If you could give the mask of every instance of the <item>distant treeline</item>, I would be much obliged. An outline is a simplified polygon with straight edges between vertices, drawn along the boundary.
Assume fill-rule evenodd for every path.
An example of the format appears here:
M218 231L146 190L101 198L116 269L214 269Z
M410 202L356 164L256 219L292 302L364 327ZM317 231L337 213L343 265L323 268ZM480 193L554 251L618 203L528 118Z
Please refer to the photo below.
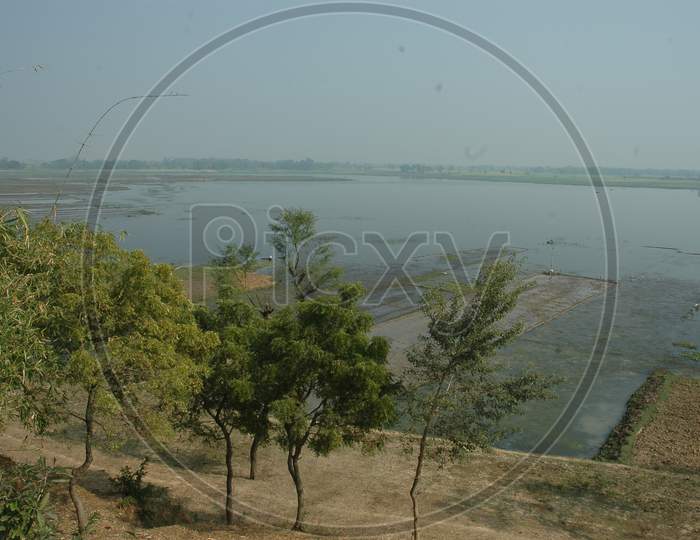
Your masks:
M26 165L24 163L14 160L10 160L6 158L0 158L0 169L5 170L23 169Z
M342 162L318 162L308 157L300 160L281 160L269 161L240 158L167 158L160 160L120 160L115 168L126 170L153 169L178 170L215 170L268 171L272 170L289 171L351 171L363 173L390 174L398 173L408 176L489 174L512 175L573 176L586 174L586 169L582 167L509 166L487 165L440 165L415 163L393 164L377 164ZM689 169L640 169L617 167L601 167L600 172L606 176L699 179L700 171ZM2 157L0 161L0 170L12 170L34 167L62 170L66 170L72 165L72 159L60 159L38 163L26 163ZM100 169L103 164L103 160L81 160L75 165L75 169Z
M120 160L116 166L120 169L177 169L200 170L251 170L262 169L297 170L306 171L323 168L323 164L317 163L309 158L301 160L288 160L264 161L236 158L232 159L210 158L166 158L160 161L142 160ZM60 159L42 163L42 167L54 169L67 169L73 161L65 159ZM81 160L75 167L81 169L90 169L101 168L103 160Z
M519 166L477 165L468 166L440 165L431 165L415 163L388 167L397 168L402 175L412 176L488 174L515 175L568 176L587 175L587 169L583 167L576 167L572 166L562 167L530 166L525 167ZM599 167L600 173L606 176L633 177L699 179L700 171L691 169L654 169L650 168L642 169L615 167Z

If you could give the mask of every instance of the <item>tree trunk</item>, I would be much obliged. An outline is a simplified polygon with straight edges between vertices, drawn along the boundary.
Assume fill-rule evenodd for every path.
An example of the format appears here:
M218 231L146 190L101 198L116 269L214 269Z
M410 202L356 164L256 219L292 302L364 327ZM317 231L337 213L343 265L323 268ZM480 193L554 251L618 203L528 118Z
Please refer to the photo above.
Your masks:
M421 477L425 454L426 445L429 428L429 423L426 423L420 442L417 464L411 489L410 490L410 496L412 501L413 519L413 540L419 540L419 518L417 504L417 493Z
M254 436L251 444L250 451L250 466L249 479L254 480L256 475L257 461L257 453L262 437L263 437L259 431Z
M433 397L433 403L426 418L425 424L420 441L417 463L414 478L410 492L410 496L412 501L413 519L413 540L419 540L419 517L417 503L417 497L426 450L427 440L433 420L437 411L439 400L442 394L442 388L448 373L446 371L440 379L438 386ZM451 383L449 383L447 390L449 390Z
M234 518L233 482L234 477L233 462L233 447L231 437L231 433L225 431L226 449L226 467L227 471L226 482L226 501L225 505L226 521L228 525L232 525Z
M297 496L297 509L295 521L292 530L301 531L303 526L304 504L304 491L299 466L300 449L296 449L293 451L290 447L288 454L288 458L287 463L289 472L294 482Z
M78 479L87 472L93 460L92 449L92 440L94 432L94 413L95 401L97 390L96 386L92 386L88 391L84 420L85 424L85 455L83 463L78 467L72 469L71 476L68 487L71 500L74 506L78 523L78 531L80 538L84 538L88 525L89 517L83 505L77 490Z

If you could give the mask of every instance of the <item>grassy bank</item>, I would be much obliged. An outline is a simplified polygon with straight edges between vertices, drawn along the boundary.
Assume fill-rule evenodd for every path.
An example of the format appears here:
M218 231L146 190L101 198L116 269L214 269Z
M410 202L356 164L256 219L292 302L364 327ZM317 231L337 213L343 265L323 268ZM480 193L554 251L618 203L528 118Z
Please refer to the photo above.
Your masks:
M668 370L658 369L651 373L646 380L632 395L627 403L625 413L619 423L613 428L606 441L600 449L595 459L603 461L611 461L629 464L632 460L632 452L638 435L644 427L650 423L656 414L659 403L667 397L674 377Z
M683 473L687 472L700 473L700 379L687 377L676 376L671 378L668 387L664 388L656 405L656 410L652 418L641 431L637 437L632 452L632 463L638 466L675 471Z

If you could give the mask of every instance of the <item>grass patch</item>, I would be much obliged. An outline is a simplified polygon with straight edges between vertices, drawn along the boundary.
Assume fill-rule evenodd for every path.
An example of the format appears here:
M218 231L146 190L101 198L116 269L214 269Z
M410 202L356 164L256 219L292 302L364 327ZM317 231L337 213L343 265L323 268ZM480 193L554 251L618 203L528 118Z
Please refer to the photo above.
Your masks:
M675 376L665 369L657 369L651 373L643 384L635 391L627 402L625 414L612 431L594 459L602 461L610 461L630 464L635 441L638 434L655 416L660 402L667 398Z

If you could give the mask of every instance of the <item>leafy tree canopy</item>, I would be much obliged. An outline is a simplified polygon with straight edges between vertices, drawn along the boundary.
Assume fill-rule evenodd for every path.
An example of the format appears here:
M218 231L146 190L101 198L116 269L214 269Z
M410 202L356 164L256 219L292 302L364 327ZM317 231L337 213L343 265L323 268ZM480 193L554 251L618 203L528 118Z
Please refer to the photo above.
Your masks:
M331 238L327 235L318 234L316 226L316 217L311 211L295 208L283 209L277 221L270 225L272 233L271 242L278 256L285 263L279 267L284 275L278 276L281 282L291 281L295 296L297 300L304 300L319 291L327 291L336 287L341 274L341 270L331 265L333 253L329 242Z
M307 446L318 455L326 455L341 446L365 441L371 430L384 427L394 421L393 381L386 362L389 344L382 338L368 336L373 321L370 315L359 310L357 303L364 292L358 284L342 285L337 295L323 297L317 300L298 303L276 313L271 319L266 343L269 357L275 360L269 372L275 375L274 383L282 397L273 403L273 415L278 423L277 441L287 452L289 471L297 491L297 513L294 529L300 529L303 523L304 507L304 492L299 462L303 449Z
M28 428L40 432L58 415L62 398L58 381L61 377L61 369L58 355L53 351L46 332L38 323L45 318L49 308L48 279L56 253L55 246L48 240L40 237L30 238L30 226L24 213L20 211L3 211L0 215L0 422L18 419Z

